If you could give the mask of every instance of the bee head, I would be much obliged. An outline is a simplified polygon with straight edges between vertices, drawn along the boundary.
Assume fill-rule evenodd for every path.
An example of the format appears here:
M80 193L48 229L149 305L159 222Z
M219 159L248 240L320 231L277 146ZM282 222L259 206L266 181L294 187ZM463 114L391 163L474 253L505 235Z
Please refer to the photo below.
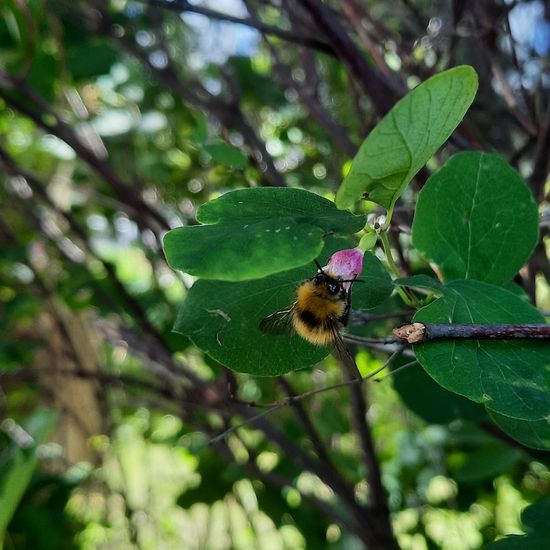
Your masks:
M341 286L340 283L336 282L328 282L327 285L327 289L329 293L333 295L337 295L341 290Z
M332 296L338 296L342 292L343 288L341 282L337 280L323 272L316 275L310 279L313 285L319 288L319 292L323 293L326 292Z

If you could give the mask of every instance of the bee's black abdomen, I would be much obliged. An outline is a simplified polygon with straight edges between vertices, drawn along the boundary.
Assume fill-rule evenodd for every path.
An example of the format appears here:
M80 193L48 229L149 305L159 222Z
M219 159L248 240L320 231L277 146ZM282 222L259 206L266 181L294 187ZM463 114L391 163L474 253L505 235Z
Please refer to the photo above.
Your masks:
M299 319L307 326L311 329L315 329L319 327L320 321L311 311L307 310L302 310L297 312Z

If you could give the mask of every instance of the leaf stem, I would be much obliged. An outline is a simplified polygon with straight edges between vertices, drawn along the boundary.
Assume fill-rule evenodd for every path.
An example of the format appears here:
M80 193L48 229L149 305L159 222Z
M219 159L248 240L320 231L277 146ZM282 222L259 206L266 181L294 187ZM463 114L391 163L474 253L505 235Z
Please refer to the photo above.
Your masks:
M382 228L384 232L388 230L390 226L395 204L392 204L388 210L387 209L386 219L383 228Z
M396 263L393 257L391 250L391 245L388 238L386 230L381 230L379 234L386 257L387 262L390 269L394 276L398 278L402 276Z
M400 278L402 275L393 257L389 240L387 234L387 230L382 229L379 234L386 258L389 269L395 278ZM415 296L411 293L407 292L407 290L399 286L396 286L396 291L407 305L416 309L420 308L421 304Z

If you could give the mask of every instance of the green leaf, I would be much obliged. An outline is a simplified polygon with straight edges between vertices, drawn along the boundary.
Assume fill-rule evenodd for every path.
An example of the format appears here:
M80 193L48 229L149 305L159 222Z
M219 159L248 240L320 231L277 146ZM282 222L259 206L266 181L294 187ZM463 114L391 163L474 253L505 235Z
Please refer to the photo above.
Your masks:
M441 385L447 389L480 403L484 403L488 409L504 415L523 420L541 420L550 414L550 347L547 342L523 340L494 341L482 340L457 340L419 344L414 347L417 358L426 371ZM417 312L413 320L426 323L538 323L545 322L538 310L510 292L492 285L476 281L452 281L442 287L443 296Z
M525 535L510 535L498 541L487 546L487 550L539 550L550 547L550 532L548 529L548 520L550 517L550 496L540 500L524 509L521 515L522 524L526 533Z
M538 240L538 217L537 204L523 179L499 156L476 152L464 152L454 156L437 172L429 180L420 192L413 225L413 242L416 248L432 261L439 265L445 280L461 278L480 280L497 284L503 284L514 276L531 254Z
M14 442L11 447L5 450L1 457L0 474L0 544L4 537L5 531L30 481L38 461L36 451L40 444L44 443L53 431L56 421L56 416L53 412L45 410L38 410L23 424L22 429L32 438L30 447L22 448Z
M113 47L106 42L94 40L87 40L80 43L69 47L67 51L67 59L69 72L74 79L88 79L100 75L108 73L112 65L116 62L118 53Z
M218 198L204 204L198 209L197 220L204 224L213 224L225 221L240 221L288 217L323 228L326 232L348 234L354 233L362 229L366 221L365 216L356 216L346 211L341 211L336 208L333 202L314 193L300 189L272 188L257 188L255 189L242 189L229 192Z
M244 169L248 164L248 159L238 148L224 143L218 143L216 144L212 144L204 145L203 148L217 163L233 168Z
M435 424L446 424L459 418L469 420L477 420L487 417L483 407L459 395L450 392L439 385L417 364L398 373L393 379L393 386L400 396L405 405L416 414L428 422ZM395 362L395 368L409 361L409 357Z
M493 411L489 411L490 417L500 428L517 441L531 448L545 450L550 450L550 417L532 421L521 420L498 414Z
M459 66L434 76L414 89L398 102L371 132L361 146L337 194L336 203L339 208L348 208L367 191L369 199L390 210L413 177L426 163L448 138L461 121L475 96L478 84L477 75L471 66Z
M365 222L365 217L338 210L332 202L315 194L300 189L275 189L259 188L229 192L201 206L197 213L197 219L205 225L177 228L167 233L164 240L165 253L170 266L200 277L229 281L239 281L258 278L312 262L322 250L324 236L329 233L351 234L361 229Z
M273 376L308 367L320 361L329 354L331 348L312 345L297 335L270 335L260 331L259 324L266 316L291 304L298 284L316 272L312 264L259 280L235 283L202 280L195 283L188 293L180 311L174 330L188 336L196 346L215 359L233 370L263 376ZM368 309L376 306L390 295L393 287L389 276L380 261L373 254L365 253L363 273L353 291L353 306L357 309ZM341 239L331 239L319 259L322 265L334 251L350 247L351 242Z
M540 500L524 509L521 515L521 522L525 529L529 533L539 531L543 531L549 541L550 539L550 534L548 530L548 520L550 517L550 496L549 496Z
M465 457L463 462L456 468L452 472L453 478L462 483L476 484L488 479L491 480L500 475L508 471L522 458L523 454L520 450L512 448L504 444L492 441L490 446L469 452Z
M48 101L52 103L56 100L56 81L59 76L60 70L60 62L57 56L38 50L33 59L30 72L25 77L26 82Z
M195 121L195 125L191 133L190 139L199 144L203 144L208 137L208 121L207 117L202 111L193 112L193 117Z
M226 223L178 228L168 233L164 239L165 252L170 266L200 277L220 280L235 281L259 278L271 273L305 264L317 256L322 248L323 229L306 224L300 224L288 217L248 223Z

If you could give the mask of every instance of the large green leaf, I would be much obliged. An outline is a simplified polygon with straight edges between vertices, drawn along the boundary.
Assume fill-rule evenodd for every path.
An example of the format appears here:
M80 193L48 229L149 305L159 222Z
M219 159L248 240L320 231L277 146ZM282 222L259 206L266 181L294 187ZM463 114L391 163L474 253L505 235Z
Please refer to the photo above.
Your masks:
M308 367L318 362L329 354L330 348L310 344L297 335L272 335L263 333L259 328L260 321L268 315L291 304L294 299L295 288L302 281L315 273L316 267L312 264L259 280L237 283L201 280L195 283L187 295L173 329L188 336L195 345L212 357L233 370L263 376L273 376ZM389 296L393 288L389 276L380 262L374 255L367 253L364 258L363 274L354 286L353 305L355 309L373 308ZM331 239L319 259L323 264L333 251L350 247L350 242L340 239Z
M355 216L348 212L338 210L332 202L314 193L300 189L276 188L258 188L254 189L243 189L232 191L202 205L197 212L197 220L204 224L213 224L225 221L238 221L269 219L281 217L293 218L300 222L307 222L322 228L327 232L334 232L348 234L356 232L363 228L365 221L365 216Z
M529 257L538 240L538 218L537 205L528 187L519 175L499 156L476 152L464 152L454 156L436 173L428 181L420 193L413 225L413 243L426 257L439 265L446 280L461 278L474 279L500 284L510 280Z
M348 208L366 192L369 192L369 199L391 210L397 199L414 176L426 163L448 138L461 121L475 96L478 84L476 72L469 66L459 66L434 76L416 88L399 101L372 131L363 143L353 162L350 170L343 182L336 196L336 203L339 208Z
M23 448L15 442L1 455L0 476L0 547L7 527L30 481L38 461L36 451L39 445L45 442L53 430L56 420L56 416L53 412L45 410L38 410L23 424L22 428L32 439L29 446Z
M393 387L399 394L406 406L423 419L430 423L437 424L446 424L457 419L475 420L487 418L486 413L482 406L454 393L448 391L439 385L417 364L400 372L393 377ZM410 360L407 358L393 363L396 368Z
M415 353L422 366L438 383L449 390L484 404L489 409L503 415L523 420L538 420L550 415L550 346L545 341L512 340L503 341L462 340L426 343L415 346ZM443 296L417 312L413 320L426 323L543 323L544 319L536 309L511 292L492 285L476 281L457 280L442 286Z
M167 233L164 240L165 253L170 266L204 278L231 281L254 279L307 264L317 257L323 248L323 236L333 233L351 234L360 230L365 224L365 216L354 216L348 212L338 210L332 202L313 193L297 189L277 189L259 188L229 192L201 206L197 213L197 220L206 225L177 228Z
M550 548L550 532L548 528L548 521L550 517L550 497L546 497L531 505L524 509L521 515L521 519L523 527L526 532L526 535L510 535L498 541L487 546L487 550L540 550Z
M288 217L251 222L225 223L177 228L166 235L164 241L165 253L170 266L203 278L233 281L259 278L271 273L298 266L311 261L318 255L323 246L322 241L324 233L322 229L308 224L301 224Z
M550 417L532 421L521 420L498 414L493 411L489 411L490 416L495 423L504 431L516 440L525 445L532 448L550 451Z

